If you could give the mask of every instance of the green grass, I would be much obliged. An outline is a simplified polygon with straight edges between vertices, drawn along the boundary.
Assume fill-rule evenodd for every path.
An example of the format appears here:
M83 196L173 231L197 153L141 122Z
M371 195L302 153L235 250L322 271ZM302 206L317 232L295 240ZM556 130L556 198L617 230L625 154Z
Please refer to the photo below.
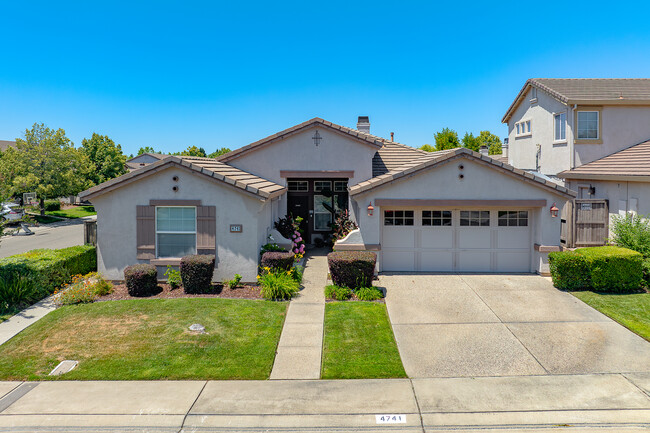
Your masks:
M322 372L321 377L327 379L402 378L406 376L397 347L389 320L385 305L380 303L364 302L332 302L326 304Z
M267 379L270 374L288 303L248 300L187 298L170 299L109 301L63 307L52 312L0 347L0 380L34 380L53 379L47 375L62 359L79 360L79 367L58 378L66 380L141 380L176 379ZM196 322L205 326L207 334L193 334L187 328Z
M574 296L616 321L650 342L650 293L624 294L609 294L597 293L589 291L581 291L579 292L571 292Z
M55 222L62 221L62 219L48 215L41 216L40 214L31 214L30 212L29 216L40 224L47 224Z
M14 315L21 311L19 308L12 307L10 308L5 310L1 310L0 313L0 323L7 320L8 319Z
M93 206L75 206L75 207L67 209L56 211L45 211L46 215L62 217L67 218L78 218L95 215L97 214Z

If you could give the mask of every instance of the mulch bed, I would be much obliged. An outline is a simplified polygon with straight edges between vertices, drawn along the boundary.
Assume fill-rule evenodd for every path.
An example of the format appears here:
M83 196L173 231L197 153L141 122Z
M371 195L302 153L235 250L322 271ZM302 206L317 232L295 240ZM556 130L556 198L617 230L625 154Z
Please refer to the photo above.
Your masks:
M134 297L129 295L126 285L122 284L115 284L111 293L105 296L99 297L97 301L123 300L130 299L162 299L185 298L224 298L247 299L264 299L261 295L259 286L243 284L235 289L231 289L227 286L219 284L213 286L214 292L209 294L186 294L182 287L172 290L168 284L163 283L158 285L159 292L147 297Z

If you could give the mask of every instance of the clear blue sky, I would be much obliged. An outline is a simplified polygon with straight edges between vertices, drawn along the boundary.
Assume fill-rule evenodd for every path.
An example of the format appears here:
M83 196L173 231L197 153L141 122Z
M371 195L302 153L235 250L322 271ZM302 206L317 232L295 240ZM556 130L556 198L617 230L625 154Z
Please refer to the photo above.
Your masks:
M348 126L355 126L357 115L370 115L373 133L386 137L394 130L397 141L414 146L432 142L434 132L448 125L462 134L487 129L503 137L507 131L499 120L528 77L650 77L650 6L589 2L522 3L498 2L306 2L119 2L2 2L0 6L0 139L13 139L37 121L54 128L63 128L76 145L96 131L121 143L126 154L148 145L164 151L180 150L194 144L210 152L223 145L234 149L315 116Z

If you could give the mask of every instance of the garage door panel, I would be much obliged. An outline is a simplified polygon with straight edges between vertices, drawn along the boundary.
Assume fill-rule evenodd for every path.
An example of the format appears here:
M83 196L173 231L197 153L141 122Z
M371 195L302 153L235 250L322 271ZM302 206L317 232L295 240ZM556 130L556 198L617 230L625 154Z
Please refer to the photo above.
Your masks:
M453 253L449 251L444 252L420 252L420 271L427 272L449 272L453 271Z
M491 252L487 251L483 252L475 251L460 251L458 254L458 271L463 272L491 272Z
M482 229L463 227L458 228L458 247L461 249L475 249L484 248L489 249L491 246L491 232L489 228L480 228Z
M497 263L497 272L530 272L530 253L526 250L521 251L505 252L501 251L496 253L497 257L496 261Z
M430 248L449 249L453 244L454 229L446 227L444 228L425 228L421 230L421 248Z
M399 251L387 250L382 252L382 266L384 271L415 271L415 251Z
M497 233L497 243L496 247L500 249L526 249L530 247L529 232L528 227L523 227L521 228L516 228L500 229Z
M384 229L383 242L387 247L394 248L415 248L415 231L413 227L389 227Z

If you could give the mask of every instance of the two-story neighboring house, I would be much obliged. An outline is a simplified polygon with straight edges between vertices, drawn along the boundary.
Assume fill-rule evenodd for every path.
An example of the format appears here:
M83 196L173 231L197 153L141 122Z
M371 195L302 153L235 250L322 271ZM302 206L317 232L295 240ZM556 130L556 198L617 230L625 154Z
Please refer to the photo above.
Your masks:
M508 124L509 135L508 162L515 167L538 172L552 178L578 193L578 199L600 199L607 200L609 215L630 212L650 214L650 144L650 79L559 79L535 78L527 81L503 117L502 122Z

